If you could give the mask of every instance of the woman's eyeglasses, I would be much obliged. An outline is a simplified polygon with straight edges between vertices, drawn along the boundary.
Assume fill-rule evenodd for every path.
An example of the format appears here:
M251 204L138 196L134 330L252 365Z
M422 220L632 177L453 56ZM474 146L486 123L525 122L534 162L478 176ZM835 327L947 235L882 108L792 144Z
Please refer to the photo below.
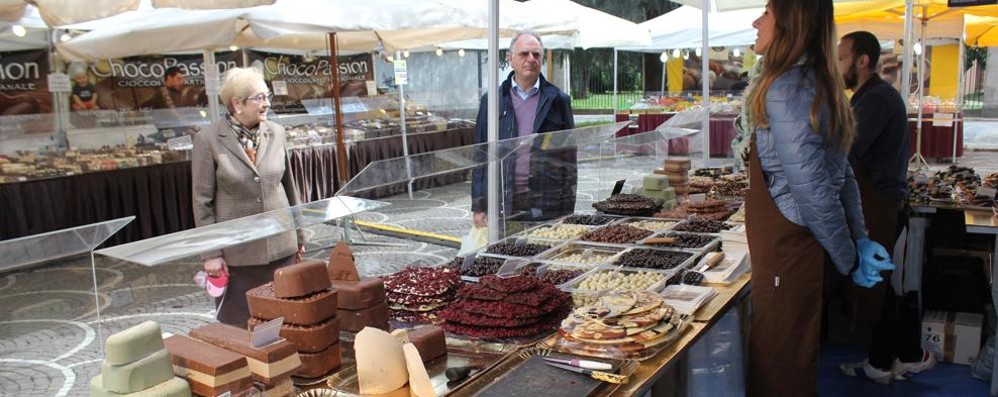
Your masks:
M259 94L255 96L244 98L248 101L252 101L261 102L265 100L268 102L272 102L274 96L273 93L269 93L265 94Z

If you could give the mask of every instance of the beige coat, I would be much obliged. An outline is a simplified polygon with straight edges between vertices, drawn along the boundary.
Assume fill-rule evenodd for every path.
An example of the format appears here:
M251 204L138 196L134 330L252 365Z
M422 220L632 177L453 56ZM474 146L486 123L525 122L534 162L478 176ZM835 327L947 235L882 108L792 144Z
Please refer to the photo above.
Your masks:
M222 118L194 136L192 157L193 208L195 223L198 227L289 207L300 203L294 183L286 150L286 131L278 124L268 121L261 123L259 132L261 136L255 165L251 163L236 135ZM223 256L228 266L244 266L261 265L295 254L299 240L293 231L203 254L203 258ZM280 223L291 222L289 217Z

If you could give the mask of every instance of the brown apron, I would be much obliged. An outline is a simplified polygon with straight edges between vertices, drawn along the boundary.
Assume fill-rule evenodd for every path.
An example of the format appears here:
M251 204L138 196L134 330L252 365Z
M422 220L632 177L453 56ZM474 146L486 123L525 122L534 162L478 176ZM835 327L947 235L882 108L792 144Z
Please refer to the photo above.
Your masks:
M898 237L897 220L904 202L890 200L876 190L866 171L861 166L855 165L853 167L862 200L862 210L870 239L879 243L891 252ZM878 320L884 303L885 287L890 283L891 271L881 272L884 282L880 282L871 288L860 287L850 281L849 284L855 295L856 320L861 324L871 325Z
M746 226L752 266L752 287L751 291L752 315L750 332L747 389L748 397L814 396L817 392L818 356L822 298L822 282L825 251L806 227L796 225L785 218L775 204L762 171L754 134L750 143L750 188L746 197Z

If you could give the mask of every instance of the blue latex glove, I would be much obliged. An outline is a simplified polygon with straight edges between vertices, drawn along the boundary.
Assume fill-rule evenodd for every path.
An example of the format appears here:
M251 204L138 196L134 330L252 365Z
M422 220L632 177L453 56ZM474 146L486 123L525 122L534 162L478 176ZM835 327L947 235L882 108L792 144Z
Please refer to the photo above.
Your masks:
M890 260L890 256L883 246L867 238L864 238L856 241L859 265L851 276L854 282L858 285L866 288L870 288L884 279L880 275L880 271L890 270L894 270L895 266Z

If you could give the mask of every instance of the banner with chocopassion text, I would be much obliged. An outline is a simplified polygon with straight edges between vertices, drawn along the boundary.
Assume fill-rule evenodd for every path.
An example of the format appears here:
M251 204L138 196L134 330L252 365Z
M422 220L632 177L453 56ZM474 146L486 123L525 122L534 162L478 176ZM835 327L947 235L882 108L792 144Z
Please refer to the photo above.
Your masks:
M46 50L28 50L30 51L0 52L0 121L0 134L7 135L26 133L50 133L54 130L52 94L48 90L49 56Z
M199 54L189 55L157 55L130 57L118 59L106 59L87 65L73 64L68 71L75 97L83 96L89 100L93 94L96 109L132 110L195 107L207 107L207 96L205 92L203 55ZM229 51L216 53L215 58L220 73L237 66L241 63L241 54ZM183 77L179 80L176 74L166 77L167 71L178 70Z
M265 78L275 95L271 107L275 113L284 114L308 113L301 100L327 98L332 98L333 94L332 86L333 82L331 61L326 57L308 58L303 56L279 54L248 50L247 55L251 66L261 68L264 72ZM369 52L356 55L338 57L339 66L340 92L341 97L368 96L367 82L374 80L373 59ZM281 82L287 87L287 95L280 95L274 87L274 81Z

